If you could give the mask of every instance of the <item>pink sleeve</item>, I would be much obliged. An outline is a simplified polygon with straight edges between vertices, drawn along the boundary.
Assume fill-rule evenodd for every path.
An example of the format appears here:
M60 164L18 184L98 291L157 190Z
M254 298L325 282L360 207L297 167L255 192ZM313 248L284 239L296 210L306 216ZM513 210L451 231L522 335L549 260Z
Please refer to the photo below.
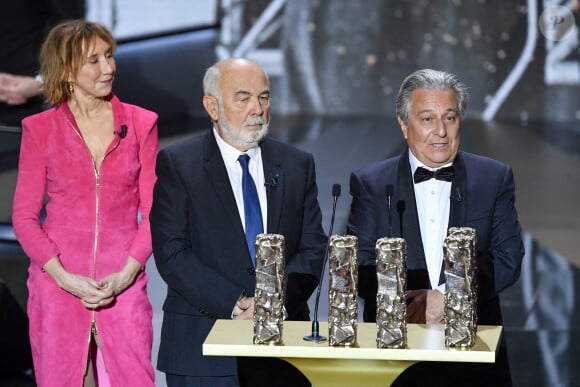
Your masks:
M137 128L136 132L140 146L139 147L139 158L141 165L141 170L139 178L139 188L140 202L139 207L141 220L137 234L129 250L129 255L135 259L144 267L152 252L152 247L149 217L153 196L153 187L156 180L155 169L155 165L158 148L158 137L157 116L155 115L153 121L146 120L147 128Z
M29 126L26 119L23 123L22 137L18 168L18 174L13 206L12 217L14 232L20 244L30 259L41 268L48 260L60 254L59 249L44 231L40 222L40 213L45 199L47 168L42 145L40 139L35 134L35 130Z

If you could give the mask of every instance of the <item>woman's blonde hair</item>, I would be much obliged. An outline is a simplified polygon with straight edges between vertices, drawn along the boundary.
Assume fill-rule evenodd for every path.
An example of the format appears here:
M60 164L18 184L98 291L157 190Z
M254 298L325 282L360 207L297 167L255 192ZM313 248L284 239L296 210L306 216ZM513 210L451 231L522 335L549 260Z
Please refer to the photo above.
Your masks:
M107 28L97 23L81 20L73 20L61 23L52 28L43 44L40 55L41 73L46 101L53 105L70 96L70 86L69 77L74 79L87 59L88 50L98 37L109 44L113 53L116 49L116 43L112 35Z

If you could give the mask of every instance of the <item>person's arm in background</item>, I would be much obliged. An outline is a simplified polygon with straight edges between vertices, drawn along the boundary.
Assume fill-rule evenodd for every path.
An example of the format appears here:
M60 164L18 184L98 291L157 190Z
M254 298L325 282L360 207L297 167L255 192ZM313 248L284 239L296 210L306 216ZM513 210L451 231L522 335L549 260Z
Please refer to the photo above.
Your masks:
M0 73L0 102L3 102L11 106L15 106L25 104L29 98L37 96L42 93L42 84L39 78L30 76L17 75L6 73Z
M0 101L12 106L24 105L30 98L38 96L42 94L42 81L38 74L27 74L24 72L18 74L9 72L0 72ZM48 16L43 26L39 25L37 26L43 30L38 32L43 40L48 31L54 26L59 23L66 20L84 18L86 13L85 0L51 0L47 2L48 10ZM35 53L36 58L39 52ZM34 12L37 10L30 10Z

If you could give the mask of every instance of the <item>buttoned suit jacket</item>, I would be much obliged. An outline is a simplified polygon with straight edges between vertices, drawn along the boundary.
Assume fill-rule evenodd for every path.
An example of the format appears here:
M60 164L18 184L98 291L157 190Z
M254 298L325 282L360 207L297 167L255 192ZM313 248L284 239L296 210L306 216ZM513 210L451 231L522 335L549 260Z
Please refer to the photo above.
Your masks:
M515 282L519 276L524 251L515 203L515 186L511 167L492 159L460 151L453 163L455 174L452 181L450 204L449 227L471 227L476 230L477 240L478 296L478 320L480 324L500 325L502 321L498 293ZM388 236L389 222L389 213L385 189L386 183L394 186L391 205L392 236L405 238L407 247L407 289L431 289L422 243L408 153L408 149L401 155L366 166L351 174L350 189L353 198L347 227L348 233L359 237L359 294L365 301L363 316L365 321L375 321L377 281L374 249L377 239ZM399 200L404 202L404 210L400 216L397 210ZM440 283L444 279L442 269Z
M236 358L202 356L202 344L216 319L229 319L235 304L242 291L253 297L255 282L254 269L247 246L244 231L224 162L212 130L205 134L171 145L159 152L157 163L157 181L154 191L154 199L150 217L151 223L154 257L160 275L167 284L167 296L163 306L164 316L158 360L158 368L167 373L196 376L236 375ZM260 144L265 178L267 185L267 232L285 236L285 273L286 277L285 306L290 320L309 320L307 301L317 284L321 272L326 238L321 225L321 212L318 203L314 161L312 155L267 137Z

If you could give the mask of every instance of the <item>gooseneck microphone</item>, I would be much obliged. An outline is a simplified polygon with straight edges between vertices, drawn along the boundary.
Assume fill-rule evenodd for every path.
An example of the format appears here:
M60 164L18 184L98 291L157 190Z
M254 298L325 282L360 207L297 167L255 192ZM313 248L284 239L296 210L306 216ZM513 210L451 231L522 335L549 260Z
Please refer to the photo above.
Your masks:
M394 189L392 184L386 184L385 187L385 195L387 196L388 206L388 235L386 235L390 238L392 238L392 226L391 205L391 200L393 193Z
M332 236L336 210L337 200L341 193L341 184L334 184L332 188L333 204L331 219L327 243L326 246L322 268L316 296L315 300L314 317L312 324L312 330L311 335L303 337L304 340L314 342L326 341L327 337L319 335L318 309L321 291L325 269L327 261L328 261L330 237Z
M404 238L403 233L403 214L405 210L405 201L403 200L398 200L397 203L397 210L399 218L400 236L402 238Z

